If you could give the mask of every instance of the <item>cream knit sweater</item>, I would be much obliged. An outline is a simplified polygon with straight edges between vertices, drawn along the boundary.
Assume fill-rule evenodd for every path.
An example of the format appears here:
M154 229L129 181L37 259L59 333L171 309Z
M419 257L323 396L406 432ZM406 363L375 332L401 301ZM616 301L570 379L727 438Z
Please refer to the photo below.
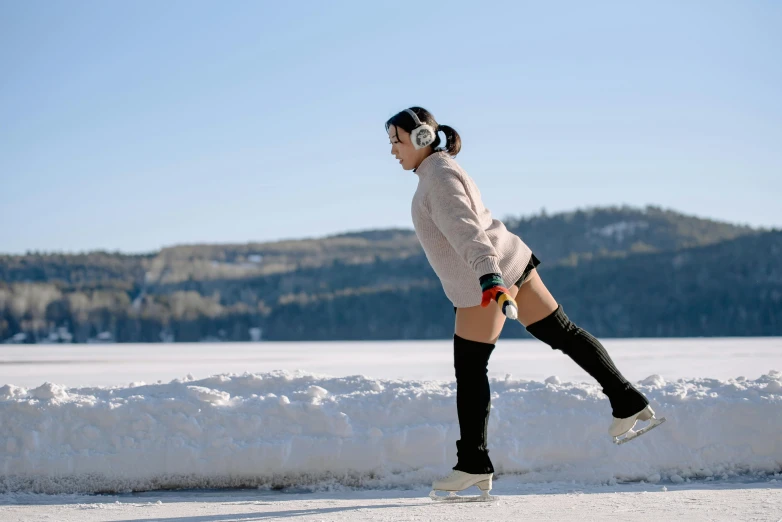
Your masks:
M488 273L498 273L502 275L507 287L515 283L524 271L531 257L531 250L518 236L508 231L502 222L492 218L490 211L484 207L479 190L474 182L452 157L445 152L436 152L425 158L416 171L419 181L412 203L412 219L416 233L428 260L442 284L446 296L457 307L480 306L482 294L479 277Z

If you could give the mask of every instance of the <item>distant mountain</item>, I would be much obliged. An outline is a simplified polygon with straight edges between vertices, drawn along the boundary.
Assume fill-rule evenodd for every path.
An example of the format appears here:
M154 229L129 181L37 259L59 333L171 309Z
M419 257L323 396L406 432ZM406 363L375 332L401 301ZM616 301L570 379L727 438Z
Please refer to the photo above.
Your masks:
M379 339L449 338L453 333L453 312L411 229L353 231L328 237L263 243L175 246L145 255L98 252L74 255L35 253L19 256L0 256L0 338L16 342L159 341L238 340ZM689 216L657 208L612 207L504 220L509 229L520 235L543 261L540 275L574 320L597 335L630 337L653 336L782 335L782 255L782 232L761 230ZM502 335L506 337L526 336L522 326L512 323Z
M580 259L590 259L594 257L614 257L637 253L666 251L712 244L758 232L750 227L689 216L674 211L652 206L641 209L624 206L581 210L548 216L544 214L523 219L507 220L506 225L509 230L520 235L535 250L538 257L557 262L573 264Z
M782 336L782 232L777 231L751 235L707 246L665 252L632 254L621 258L605 258L582 262L577 265L540 266L541 277L570 317L581 326L597 335L607 337ZM436 281L421 277L417 282L406 287L376 288L343 295L328 294L321 297L289 301L276 307L266 319L267 337L273 340L308 339L385 339L446 338L453 334L453 310ZM391 274L404 273L421 276L427 269L410 261L386 264L382 271ZM520 324L508 322L502 337L528 337Z

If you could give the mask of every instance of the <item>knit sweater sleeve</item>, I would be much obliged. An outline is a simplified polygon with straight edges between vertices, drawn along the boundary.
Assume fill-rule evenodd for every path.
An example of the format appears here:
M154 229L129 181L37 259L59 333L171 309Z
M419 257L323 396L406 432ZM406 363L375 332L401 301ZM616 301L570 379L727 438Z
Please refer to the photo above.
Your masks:
M479 217L473 209L472 203L463 182L454 170L446 168L439 170L428 194L430 213L432 220L454 249L472 268L478 277L491 273L501 274L498 255L480 223Z

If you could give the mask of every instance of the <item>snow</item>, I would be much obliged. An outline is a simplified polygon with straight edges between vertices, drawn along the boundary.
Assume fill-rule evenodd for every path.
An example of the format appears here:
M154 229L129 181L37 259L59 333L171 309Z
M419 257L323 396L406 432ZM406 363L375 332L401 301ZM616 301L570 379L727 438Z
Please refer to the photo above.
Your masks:
M130 517L198 517L217 506L201 497L215 495L221 498L221 520L247 520L241 513L268 513L263 518L291 510L313 520L403 520L415 513L425 519L445 510L456 520L489 515L500 521L536 513L543 519L547 509L575 509L589 498L590 515L606 517L620 507L639 515L638 495L682 499L667 508L672 518L697 519L686 495L697 492L703 505L721 506L726 514L756 512L756 520L782 519L782 375L781 338L764 339L614 340L604 342L620 368L640 387L667 422L633 442L616 447L607 434L611 408L596 384L565 357L534 341L500 341L489 365L493 398L488 440L496 471L494 493L507 495L502 515L493 506L440 506L436 513L425 496L432 479L449 471L455 460L455 441L459 435L448 341L396 343L260 343L169 345L7 345L0 354L0 519L38 515L63 520L126 520ZM196 487L201 507L184 493L160 490ZM242 488L234 499L222 497L211 488ZM152 505L137 501L140 495L152 495ZM57 494L55 505L38 494ZM160 376L181 373L164 381Z
M524 484L515 477L506 475L495 482L492 492L501 498L496 503L437 504L426 498L427 488L401 490L329 488L314 490L278 491L250 490L198 490L88 496L76 495L45 496L24 494L0 497L0 520L55 520L59 522L73 522L149 520L173 522L237 522L267 520L298 520L315 522L418 521L478 521L482 522L553 521L659 520L666 521L736 521L745 520L777 522L782 518L782 490L776 482L750 483L737 481L705 484L688 483L670 486L643 484L611 485L584 487L568 483L539 485Z
M624 240L625 236L631 236L635 234L636 230L648 228L649 224L644 221L622 221L602 227L592 229L592 233L606 237L613 237L619 241Z

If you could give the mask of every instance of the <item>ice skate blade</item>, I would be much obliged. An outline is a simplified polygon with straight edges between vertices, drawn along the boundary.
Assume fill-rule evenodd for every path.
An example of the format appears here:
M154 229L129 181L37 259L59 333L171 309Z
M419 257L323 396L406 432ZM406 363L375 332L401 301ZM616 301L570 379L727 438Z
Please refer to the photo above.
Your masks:
M620 445L630 441L651 430L666 421L665 417L658 418L652 417L648 425L636 431L631 430L626 433L624 437L614 437L613 442L618 445Z
M428 496L434 501L451 502L485 502L496 501L498 497L490 495L488 491L484 491L481 495L466 496L458 495L454 491L448 492L448 495L437 495L437 491L443 491L441 490L432 490Z

